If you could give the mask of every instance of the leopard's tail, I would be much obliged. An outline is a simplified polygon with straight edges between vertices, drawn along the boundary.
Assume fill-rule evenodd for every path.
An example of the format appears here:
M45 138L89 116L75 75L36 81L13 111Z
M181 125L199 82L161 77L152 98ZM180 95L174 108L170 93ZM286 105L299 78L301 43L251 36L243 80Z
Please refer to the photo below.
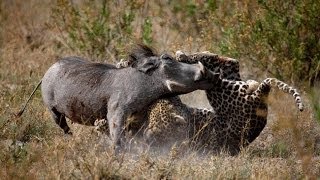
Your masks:
M302 102L302 99L300 95L297 90L285 83L275 78L267 78L261 83L255 92L255 93L258 97L260 92L261 93L265 91L266 89L270 89L270 87L277 87L278 89L283 91L283 92L291 94L294 98L299 110L302 111L304 110L304 106Z

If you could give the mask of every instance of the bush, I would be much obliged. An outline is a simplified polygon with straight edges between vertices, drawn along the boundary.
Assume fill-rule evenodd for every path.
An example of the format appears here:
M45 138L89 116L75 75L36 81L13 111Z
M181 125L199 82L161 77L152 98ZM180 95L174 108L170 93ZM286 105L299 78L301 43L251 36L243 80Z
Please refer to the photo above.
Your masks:
M126 45L138 40L139 39L150 45L152 41L152 24L149 18L147 16L142 27L142 36L134 37L135 32L133 27L133 23L136 19L136 14L139 14L139 10L143 4L130 1L118 2L103 0L96 0L85 3L86 2L80 2L80 4L71 3L71 1L65 0L57 0L56 4L52 9L52 26L58 29L60 33L60 42L73 51L84 53L91 58L96 59L110 57L114 62L120 59L121 54L126 47ZM121 6L121 8L114 9L113 7Z
M314 86L315 82L320 79L318 75L320 71L320 26L318 17L320 9L320 2L315 0L278 1L277 0L267 1L263 0L253 1L248 0L241 3L230 3L230 8L213 12L212 17L214 26L219 25L221 36L215 45L217 46L222 54L227 54L233 57L240 58L244 58L252 62L252 64L260 69L269 73L273 76L283 80L291 80L295 82L308 82L309 86ZM218 16L217 13L223 13L223 19Z

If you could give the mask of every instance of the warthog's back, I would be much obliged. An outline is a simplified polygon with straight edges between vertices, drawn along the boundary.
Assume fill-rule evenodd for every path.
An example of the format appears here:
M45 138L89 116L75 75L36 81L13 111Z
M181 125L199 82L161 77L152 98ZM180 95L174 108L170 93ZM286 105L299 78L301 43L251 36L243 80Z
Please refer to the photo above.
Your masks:
M106 64L92 63L84 60L78 57L68 57L63 59L62 59L50 67L43 77L41 89L44 102L50 110L55 110L60 112L73 121L83 124L92 125L96 117L105 117L107 112L107 105L108 99L102 91L106 92L108 87L101 87L101 83L104 81L108 81L108 77L112 76L114 66Z

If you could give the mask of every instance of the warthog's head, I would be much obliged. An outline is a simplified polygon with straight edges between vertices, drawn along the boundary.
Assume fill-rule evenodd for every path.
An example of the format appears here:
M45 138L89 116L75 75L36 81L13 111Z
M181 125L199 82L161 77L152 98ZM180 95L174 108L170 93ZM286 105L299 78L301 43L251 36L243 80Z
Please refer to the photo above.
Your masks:
M130 55L131 66L135 68L144 73L148 74L154 78L160 79L165 84L169 91L176 93L187 93L195 90L200 89L204 90L212 88L213 84L212 72L206 69L200 62L197 64L190 64L182 63L177 61L171 56L167 54L162 54L161 56L157 56L151 49L144 46L142 46L141 49Z
M164 54L160 56L159 67L159 71L162 71L166 79L165 82L170 91L181 92L188 92L192 91L196 88L197 89L201 89L206 90L204 89L212 88L212 82L209 82L208 75L209 71L199 62L198 64L192 64L194 65L189 64L181 63L175 60L174 58L167 54Z

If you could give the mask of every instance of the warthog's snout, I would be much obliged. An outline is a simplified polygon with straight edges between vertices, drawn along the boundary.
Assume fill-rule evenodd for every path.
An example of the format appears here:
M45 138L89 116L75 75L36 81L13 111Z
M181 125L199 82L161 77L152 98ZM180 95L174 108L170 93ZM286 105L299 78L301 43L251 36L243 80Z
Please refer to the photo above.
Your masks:
M167 80L166 79L166 84L168 88L171 92L174 91L183 92L185 93L193 91L194 88L204 90L212 88L214 85L219 76L216 75L205 67L201 62L198 62L198 64L186 65L185 63L183 69L187 69L189 70L185 72L181 71L177 73L176 71L175 73L178 78Z

